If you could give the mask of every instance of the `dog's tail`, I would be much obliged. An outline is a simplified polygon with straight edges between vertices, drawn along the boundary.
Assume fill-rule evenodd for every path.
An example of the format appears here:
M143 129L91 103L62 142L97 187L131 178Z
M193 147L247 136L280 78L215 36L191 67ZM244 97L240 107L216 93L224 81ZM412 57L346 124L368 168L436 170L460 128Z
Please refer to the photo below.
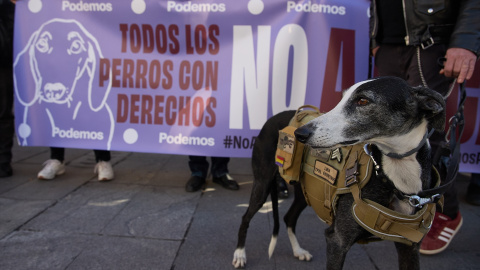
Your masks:
M279 221L278 200L278 196L276 180L274 177L274 181L272 181L270 189L270 193L272 205L272 209L274 220L274 226L268 252L269 254L269 260L271 257L275 249L277 241L277 237L279 232L280 223Z

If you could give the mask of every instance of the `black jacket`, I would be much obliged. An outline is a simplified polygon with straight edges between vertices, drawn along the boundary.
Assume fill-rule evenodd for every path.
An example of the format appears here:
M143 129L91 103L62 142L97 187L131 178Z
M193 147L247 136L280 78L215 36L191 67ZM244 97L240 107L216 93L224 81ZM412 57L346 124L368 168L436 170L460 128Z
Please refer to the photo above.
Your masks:
M404 20L407 35L405 38L405 45L420 46L427 47L433 43L446 43L451 48L463 48L474 52L478 57L480 53L480 0L402 0ZM375 39L378 31L378 19L377 15L376 2L381 0L372 0L370 10L370 29L371 47L373 48L378 45Z

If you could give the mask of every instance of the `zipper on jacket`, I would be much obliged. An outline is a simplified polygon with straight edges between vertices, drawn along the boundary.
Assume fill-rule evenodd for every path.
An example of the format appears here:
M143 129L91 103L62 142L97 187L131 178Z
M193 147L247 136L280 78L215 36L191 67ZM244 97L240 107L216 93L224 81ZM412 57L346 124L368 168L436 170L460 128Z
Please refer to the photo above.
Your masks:
M407 23L406 11L405 4L405 0L402 0L403 13L404 19L405 28L406 32L406 36L404 37L405 41L405 43L407 46L410 45L409 34Z
M376 4L376 0L372 0L373 2L373 11L372 9L373 14L370 14L371 18L373 15L374 20L374 24L372 28L371 38L376 36L378 20L378 17Z

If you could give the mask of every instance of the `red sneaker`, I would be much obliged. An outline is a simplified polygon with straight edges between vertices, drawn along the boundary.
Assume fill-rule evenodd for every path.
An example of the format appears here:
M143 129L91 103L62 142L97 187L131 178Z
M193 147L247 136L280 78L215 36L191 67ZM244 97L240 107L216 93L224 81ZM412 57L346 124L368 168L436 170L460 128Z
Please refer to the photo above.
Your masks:
M459 211L457 217L453 220L449 217L441 213L436 212L432 226L430 230L427 234L422 241L420 249L420 253L430 255L439 253L446 249L455 235L459 230L463 223L463 219Z

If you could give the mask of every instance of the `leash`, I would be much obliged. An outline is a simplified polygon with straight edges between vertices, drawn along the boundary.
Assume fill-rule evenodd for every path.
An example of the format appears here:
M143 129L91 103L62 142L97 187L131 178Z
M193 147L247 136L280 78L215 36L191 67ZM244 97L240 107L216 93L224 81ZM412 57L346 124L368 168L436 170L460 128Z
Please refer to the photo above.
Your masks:
M444 183L438 187L422 191L417 195L421 197L431 196L438 195L436 196L442 195L451 187L458 173L460 158L460 140L463 134L465 122L464 117L464 106L466 99L465 81L460 86L460 99L456 114L451 117L449 121L449 128L446 134L445 139L446 142L438 149L434 159L434 164L438 164L438 162L442 162L446 165L447 173ZM434 202L438 202L439 198L435 198ZM457 136L457 131L458 133L458 139Z

